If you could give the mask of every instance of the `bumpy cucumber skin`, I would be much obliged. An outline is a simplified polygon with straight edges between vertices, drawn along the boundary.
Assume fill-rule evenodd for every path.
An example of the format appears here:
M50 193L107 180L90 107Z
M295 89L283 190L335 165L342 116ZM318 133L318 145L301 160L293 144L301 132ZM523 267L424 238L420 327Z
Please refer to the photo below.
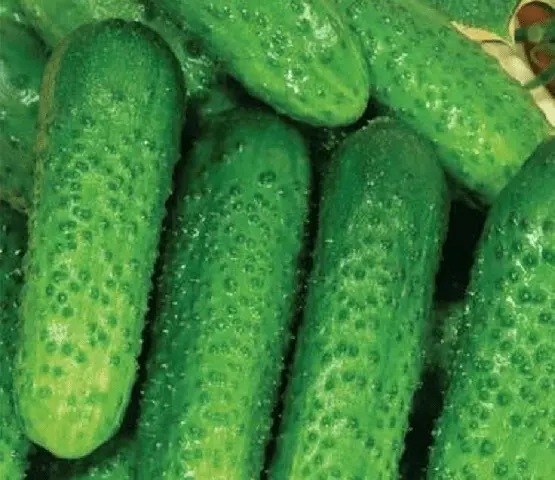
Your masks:
M12 363L15 356L15 349L18 339L18 328L17 307L23 278L21 266L27 239L27 232L26 219L21 213L15 211L4 202L0 202L0 478L6 480L22 480L27 466L26 458L30 443L23 434L19 420L16 415L13 397L12 372Z
M475 193L483 203L490 204L535 149L550 133L551 128L543 114L533 102L531 95L515 80L508 77L495 60L483 52L480 46L469 40L450 26L443 16L430 7L414 0L334 0L359 36L368 57L371 81L375 95L379 100L393 108L398 115L436 144L445 167L452 176Z
M555 404L554 400L555 342L555 188L555 139L540 145L532 158L501 194L490 212L478 251L469 291L465 327L460 339L460 349L456 354L444 411L437 425L428 478L441 480L510 478L544 480L555 479Z
M245 85L250 92L272 106L278 111L299 120L319 126L336 126L355 122L363 113L369 97L366 65L357 41L344 23L343 19L328 0L296 0L259 2L227 1L223 6L210 0L198 0L194 2L186 0L156 0L174 18L206 41L207 47L229 72Z
M303 243L304 224L307 213L310 172L307 149L299 132L273 115L251 111L235 111L213 120L191 154L166 239L152 342L152 355L147 365L147 377L139 425L139 479L258 479L263 465L264 450L271 424L271 413L276 396L294 307L297 278L297 258Z
M422 351L425 330L431 307L434 276L439 263L440 246L446 229L448 207L446 182L437 158L430 144L404 125L386 118L379 118L347 139L336 153L324 184L318 236L304 319L299 335L276 453L270 473L271 480L307 480L324 478L367 479L397 478L398 462L402 452L411 402L423 364Z
M22 294L21 314L24 324L15 377L18 406L29 438L59 457L72 458L86 455L110 437L121 421L135 376L141 333L166 200L170 192L172 171L179 154L184 107L181 72L174 56L156 33L139 24L116 20L88 25L77 30L56 50L46 68L40 102L34 203L30 223L29 249L25 262L26 281Z
M478 28L489 31L506 40L510 40L509 24L516 10L519 0L426 0L424 1L445 14L450 20L462 25L469 27Z
M35 137L40 85L43 71L47 60L46 47L31 28L23 23L7 16L0 16L0 184L0 200L5 200L18 210L25 211L30 206L33 187L33 168L32 143Z

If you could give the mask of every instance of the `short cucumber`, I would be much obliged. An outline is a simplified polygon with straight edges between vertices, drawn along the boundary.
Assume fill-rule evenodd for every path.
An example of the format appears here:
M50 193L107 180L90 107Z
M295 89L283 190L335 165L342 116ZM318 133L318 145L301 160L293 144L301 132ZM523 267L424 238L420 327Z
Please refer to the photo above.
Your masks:
M172 171L179 154L184 107L183 81L177 61L160 36L140 23L110 20L81 27L58 46L47 65L41 91L34 202L30 222L29 248L25 263L26 280L22 294L21 316L24 324L15 377L18 406L28 437L57 456L71 458L88 454L111 436L121 421L135 376L141 333L166 200L170 192Z
M391 107L397 115L434 142L448 172L486 203L491 203L539 144L553 131L541 111L533 102L531 95L516 81L507 76L496 61L485 53L479 46L456 31L442 15L428 5L417 0L334 0L359 36L367 55L373 92L378 99Z
M23 480L27 464L26 458L30 443L25 437L16 414L13 398L12 377L12 364L15 353L15 347L18 341L18 327L17 308L21 287L23 280L21 264L27 240L27 231L26 218L20 213L15 211L5 203L0 201L0 479L5 480Z
M362 115L368 100L368 78L365 61L360 51L358 42L344 23L343 18L327 0L250 1L236 0L217 2L210 0L155 0L157 4L167 11L172 18L205 40L207 47L214 57L255 96L260 98L279 111L299 120L318 125L335 126L354 122Z
M433 6L442 12L452 21L466 27L479 28L495 34L503 39L514 42L510 37L510 32L509 25L521 0L423 0L427 3Z
M552 480L555 476L555 286L555 138L540 146L518 174L501 194L490 211L479 247L466 302L465 322L450 375L451 382L444 409L437 425L428 478L437 480L458 479L519 479Z
M163 478L226 480L233 479L258 479L263 466L265 444L269 437L273 404L276 399L284 352L294 311L299 253L303 244L304 224L307 213L310 172L307 149L301 136L295 129L272 114L255 111L237 110L211 120L190 155L177 194L162 258L162 270L157 292L156 312L139 425L139 480Z
M8 201L17 210L26 210L31 202L33 179L33 166L32 145L35 135L38 112L39 89L42 75L47 59L46 47L31 28L24 23L13 18L7 15L0 15L0 179L0 200Z
M37 30L49 45L54 47L65 37L81 25L97 21L114 18L139 21L143 22L156 31L168 42L181 65L186 85L187 94L190 98L199 99L206 95L215 78L215 67L214 63L199 46L199 41L190 35L188 31L179 29L168 17L156 9L144 7L146 2L139 0L21 0L22 5L25 13Z
M304 318L298 338L276 453L270 473L271 480L354 479L396 479L413 395L424 363L422 353L431 306L435 273L439 265L440 249L447 224L448 199L445 178L431 144L400 122L382 116L348 137L336 152L324 181L318 235Z

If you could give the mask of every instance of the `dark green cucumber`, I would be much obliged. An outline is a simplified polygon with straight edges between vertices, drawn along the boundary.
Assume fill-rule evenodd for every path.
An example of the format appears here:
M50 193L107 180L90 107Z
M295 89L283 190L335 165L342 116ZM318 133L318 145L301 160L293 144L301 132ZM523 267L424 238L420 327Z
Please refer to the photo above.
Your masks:
M81 27L60 44L47 65L42 86L36 149L37 161L34 202L30 222L29 248L25 263L26 281L22 294L21 316L24 324L15 377L18 406L28 437L57 456L71 458L86 455L110 437L120 423L135 378L141 333L166 200L170 192L172 171L179 154L184 105L183 81L177 61L161 37L140 23L111 20Z
M307 149L299 133L276 116L255 111L238 110L214 119L194 147L179 188L162 259L162 271L158 288L155 320L138 432L139 479L167 478L224 480L235 479L258 479L262 469L265 445L270 433L271 417L294 309L297 278L297 259L303 243L304 224L307 213L310 171Z
M405 125L387 118L379 118L349 137L336 152L324 182L317 242L314 255L314 269L310 280L304 320L299 334L276 452L270 474L271 480L352 479L396 479L413 395L416 389L424 362L422 353L431 306L435 273L438 268L441 244L447 224L448 196L444 175L431 145Z
M19 337L18 333L19 329L17 314L17 309L21 287L23 280L21 264L27 240L27 231L26 218L20 213L15 211L5 203L0 201L0 479L5 480L23 480L27 464L26 458L30 443L25 437L16 414L13 398L12 374L12 364L15 354L15 348Z
M518 479L549 480L555 478L555 281L555 138L541 145L519 173L509 184L493 206L488 217L473 269L462 332L450 375L450 385L444 410L437 424L429 474L429 479Z
M0 200L8 201L15 209L25 210L30 206L33 186L33 166L32 145L35 136L38 113L38 103L41 78L47 59L46 47L31 28L24 23L13 18L7 15L0 15L0 179Z
M208 49L216 59L255 96L259 97L277 110L299 120L318 125L334 126L352 123L362 115L368 100L368 76L366 72L366 65L357 41L344 23L343 18L327 0L300 0L253 2L233 0L220 3L209 0L156 0L157 4L167 11L172 18L205 40Z
M122 19L130 21L141 21L159 33L170 46L181 65L186 85L187 94L190 99L200 99L206 95L215 78L215 64L204 52L198 40L187 31L179 29L168 17L155 9L145 7L145 2L138 0L21 0L24 11L36 29L50 46L54 47L75 29L85 24L113 18Z
M490 204L534 150L553 130L541 111L533 102L531 95L516 81L506 75L496 60L487 55L479 46L454 29L445 17L425 3L417 0L334 0L359 36L367 55L374 95L382 102L392 107L396 114L434 142L448 172L467 188L474 191L483 202Z

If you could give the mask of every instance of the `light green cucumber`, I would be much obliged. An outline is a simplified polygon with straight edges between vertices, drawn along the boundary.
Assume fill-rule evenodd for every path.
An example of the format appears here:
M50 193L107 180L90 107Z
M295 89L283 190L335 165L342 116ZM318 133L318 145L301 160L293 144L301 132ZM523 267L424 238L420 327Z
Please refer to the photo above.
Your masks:
M530 93L516 81L506 75L496 60L485 53L480 46L465 37L451 26L446 18L428 5L418 0L334 0L358 35L367 56L373 92L376 98L393 109L397 115L435 143L446 170L485 203L491 203L535 149L553 130L540 109L534 104Z
M170 192L172 171L179 154L184 105L183 81L177 61L161 37L140 23L110 20L81 27L58 46L47 65L42 86L36 149L37 157L34 200L30 222L29 248L25 263L26 280L22 294L21 317L24 323L15 374L17 403L28 437L58 457L73 458L85 456L109 438L120 424L135 377L143 322L166 200Z
M27 240L27 231L26 218L20 213L15 211L4 202L0 202L0 479L5 480L23 480L27 464L27 453L31 444L25 437L15 410L12 380L13 372L12 365L19 336L19 324L17 314L17 309L23 278L21 264Z
M47 60L46 47L31 28L24 23L13 18L6 12L0 15L0 180L0 200L8 201L17 210L26 210L31 202L33 178L33 157L32 152L38 113L39 92L42 74Z
M191 99L200 100L208 91L215 79L215 66L213 61L205 54L199 41L187 31L179 29L167 16L162 14L159 10L145 7L145 3L140 0L20 0L26 15L48 45L54 47L75 29L84 24L115 18L131 21L141 21L159 33L170 46L181 65L186 85L187 96Z
M365 61L360 51L358 42L345 24L343 18L327 0L252 1L233 0L221 3L210 0L155 0L157 4L167 11L171 18L203 39L212 55L255 96L260 98L280 112L302 121L320 126L336 126L355 122L363 113L368 100L368 78Z
M447 225L448 199L446 182L437 158L429 142L398 121L381 117L347 138L335 154L324 181L313 270L308 286L308 295L295 353L275 455L269 477L274 480L350 479L398 479L398 463L402 453L412 399L424 364L423 350L434 290L434 276L439 265L440 249Z
M504 479L549 480L555 478L555 290L555 138L542 144L497 199L489 214L478 250L466 303L465 320L450 374L450 385L443 412L437 423L428 478L435 480L481 479Z
M137 460L136 455L136 443L134 437L126 432L119 434L101 447L92 454L84 458L70 461L64 460L59 460L52 463L47 470L47 476L48 480L135 480L135 476Z
M310 172L307 149L301 136L295 129L272 114L255 111L237 110L211 120L190 155L181 181L164 245L151 348L138 431L138 479L150 480L154 478L180 479L243 480L258 479L263 467L265 445L270 435L272 409L276 398L290 326L294 313L299 253L303 245L304 223L307 215Z
M511 38L509 25L513 17L520 2L520 0L422 0L445 14L450 20L466 27L478 28L495 34L503 39L514 42Z

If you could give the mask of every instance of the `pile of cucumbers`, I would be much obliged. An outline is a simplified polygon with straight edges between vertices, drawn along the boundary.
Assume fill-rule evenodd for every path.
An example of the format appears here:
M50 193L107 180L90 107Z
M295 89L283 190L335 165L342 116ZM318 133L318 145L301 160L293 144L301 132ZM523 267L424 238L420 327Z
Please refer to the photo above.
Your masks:
M433 0L116 0L0 0L0 480L253 480L422 480L555 480L555 132L524 87L507 76L495 60L453 27L452 20L503 32L508 11L505 0L462 9ZM469 252L455 297L440 303L443 282L464 250ZM471 225L456 223L461 207L479 219Z

